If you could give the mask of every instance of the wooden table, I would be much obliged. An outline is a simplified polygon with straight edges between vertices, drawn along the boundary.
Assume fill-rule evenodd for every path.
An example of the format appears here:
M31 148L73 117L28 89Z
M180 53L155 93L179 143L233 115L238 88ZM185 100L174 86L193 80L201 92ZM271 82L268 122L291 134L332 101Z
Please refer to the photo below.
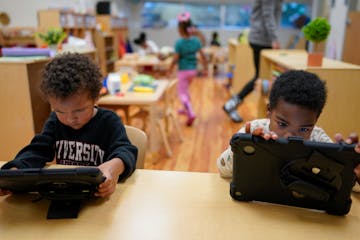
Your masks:
M120 71L122 67L130 67L135 69L135 71L140 72L140 73L144 71L144 67L150 67L152 68L151 72L155 73L159 71L163 71L169 69L172 59L172 57L169 57L164 60L160 60L156 55L152 55L140 56L136 53L132 54L126 54L119 60L115 62L115 69L116 71Z
M151 170L138 170L124 183L118 184L116 191L109 199L97 199L85 201L77 219L51 220L45 220L49 203L48 199L33 203L29 195L0 197L0 231L2 240L15 239L71 239L181 239L277 239L290 239L294 240L313 239L323 239L332 240L345 239L349 240L358 239L360 222L360 194L352 195L353 203L350 213L344 217L333 216L322 212L286 206L250 202L250 203L233 201L229 194L229 182L221 178L214 173L175 172Z
M121 90L124 95L123 96L107 95L100 98L97 104L102 107L111 109L115 109L124 107L135 106L147 107L149 111L148 125L149 127L149 136L150 152L156 152L159 147L158 143L159 139L156 132L156 121L157 105L164 94L169 82L166 80L155 80L155 84L157 85L156 89L154 93L144 93L127 91L131 83L127 84L121 86ZM126 116L127 118L130 116Z
M319 118L318 125L326 131L331 138L337 133L341 133L345 136L354 131L359 133L360 129L359 124L360 114L358 105L360 88L360 66L330 59L324 58L322 67L311 67L307 66L307 52L303 50L264 50L261 52L260 73L260 79L274 80L274 72L282 72L290 69L303 70L317 74L322 79L326 81L328 92L327 102ZM266 101L269 96L265 95L260 98L258 110L259 109L258 117L264 117L266 112Z

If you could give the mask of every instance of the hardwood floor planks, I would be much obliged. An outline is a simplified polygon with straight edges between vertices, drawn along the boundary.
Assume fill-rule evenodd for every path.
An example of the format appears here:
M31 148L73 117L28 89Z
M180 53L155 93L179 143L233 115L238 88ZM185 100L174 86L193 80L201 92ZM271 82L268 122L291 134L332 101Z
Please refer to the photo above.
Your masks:
M183 131L184 141L180 142L174 131L170 131L170 143L173 153L172 157L167 157L163 147L154 155L148 154L145 161L145 168L150 169L203 172L217 172L216 160L220 153L226 149L233 134L239 130L243 123L233 123L226 115L222 109L223 104L230 96L229 91L224 87L223 80L210 78L198 77L192 83L190 89L194 111L196 112L197 117L192 127L186 127L186 117L178 114L178 120ZM245 121L252 120L256 115L256 103L257 95L255 91L244 102L239 109L241 115ZM178 106L180 109L180 102Z

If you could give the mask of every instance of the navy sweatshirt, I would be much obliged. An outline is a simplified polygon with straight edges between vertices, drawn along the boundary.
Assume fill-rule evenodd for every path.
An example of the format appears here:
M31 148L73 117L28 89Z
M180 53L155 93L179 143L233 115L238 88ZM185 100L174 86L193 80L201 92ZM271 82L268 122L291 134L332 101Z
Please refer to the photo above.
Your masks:
M131 175L135 169L138 150L129 140L126 134L126 131L119 117L113 112L99 107L96 115L85 125L81 129L75 130L61 123L54 112L51 113L49 119L47 120L41 133L36 135L32 140L30 144L25 147L16 155L15 159L3 165L2 169L8 169L12 167L20 168L41 168L45 166L46 162L50 162L56 159L57 164L84 166L98 166L103 163L117 157L123 160L125 166L125 170L119 177L119 181L124 180Z

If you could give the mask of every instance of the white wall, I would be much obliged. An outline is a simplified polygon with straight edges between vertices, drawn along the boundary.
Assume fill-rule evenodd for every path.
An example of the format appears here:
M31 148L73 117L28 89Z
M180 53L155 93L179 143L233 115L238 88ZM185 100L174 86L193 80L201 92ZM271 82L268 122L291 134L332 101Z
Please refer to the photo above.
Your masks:
M94 9L95 3L98 1L94 0L0 0L0 11L8 13L10 18L10 22L9 27L15 27L19 26L24 27L37 27L37 10L47 9L51 7L54 8L65 8L74 9L80 12L87 9Z
M98 0L0 0L0 10L8 13L11 20L10 26L18 26L37 27L37 10L46 9L50 7L66 7L80 11L87 9L89 9L95 12L95 5ZM130 40L133 40L142 31L140 23L140 15L139 13L142 7L143 1L139 0L112 0L111 5L112 13L128 17ZM176 28L166 28L164 29L156 29L146 30L149 38L154 40L161 46L172 46L179 36ZM226 44L228 39L237 37L240 31L238 30L230 30L216 29L219 33L220 40L224 46ZM285 47L289 38L295 31L291 29L281 29L279 34L280 38L281 46ZM249 0L195 0L198 2L202 2L206 3L213 2L252 2ZM207 39L209 39L213 30L209 29L205 29L203 32ZM312 2L309 0L296 0L299 2ZM192 0L182 0L180 2L195 2ZM165 0L168 1L180 1L178 0ZM314 0L322 2L326 0Z
M346 26L346 22L348 10L348 2L341 0L334 0L332 5L330 7L330 13L329 22L331 26L331 31L329 36L327 40L326 49L326 57L334 59L341 60L342 56L343 46L345 35Z

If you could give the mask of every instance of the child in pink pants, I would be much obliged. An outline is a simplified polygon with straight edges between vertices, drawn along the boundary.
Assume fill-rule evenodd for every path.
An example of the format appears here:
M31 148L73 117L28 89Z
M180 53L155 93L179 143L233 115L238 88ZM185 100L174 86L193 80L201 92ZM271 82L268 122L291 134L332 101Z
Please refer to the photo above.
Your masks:
M178 96L184 107L184 109L180 110L179 113L186 114L188 118L186 124L189 126L191 126L196 117L191 104L191 100L188 89L190 84L196 75L197 73L197 59L196 55L199 51L204 67L205 72L207 68L207 62L204 54L202 50L202 46L200 40L192 34L194 31L194 27L192 24L189 13L185 12L178 16L178 30L181 38L176 41L175 46L175 53L169 71L170 75L173 68L176 63L178 64L178 71L177 76L179 81L178 86Z

